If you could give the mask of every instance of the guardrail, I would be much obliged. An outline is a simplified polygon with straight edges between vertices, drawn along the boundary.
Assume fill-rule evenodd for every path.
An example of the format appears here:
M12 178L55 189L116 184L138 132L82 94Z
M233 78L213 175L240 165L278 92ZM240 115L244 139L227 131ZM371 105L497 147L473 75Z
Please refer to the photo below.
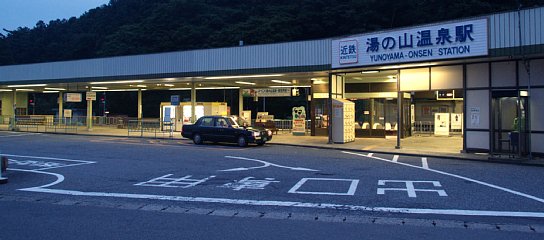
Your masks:
M46 117L48 118L43 118L31 117L33 118L25 117L11 117L10 120L10 124L12 129L30 132L57 132L62 131L66 133L71 132L77 133L78 123L65 118L62 119Z
M161 123L159 119L146 119L144 120L128 120L127 124L128 136L130 136L131 132L134 133L140 133L140 137L143 137L145 133L146 134L153 134L156 139L158 133L165 135L164 134L168 133L170 137L173 137L173 129L169 129L168 131L162 131L161 128Z

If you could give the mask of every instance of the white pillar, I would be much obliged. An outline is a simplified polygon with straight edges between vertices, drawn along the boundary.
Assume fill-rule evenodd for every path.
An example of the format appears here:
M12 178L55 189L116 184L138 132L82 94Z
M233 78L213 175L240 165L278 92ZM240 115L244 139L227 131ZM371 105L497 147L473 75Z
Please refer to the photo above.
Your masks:
M58 103L58 118L61 119L63 118L63 92L61 92L63 91L59 92Z
M138 120L141 120L143 118L142 107L142 90L140 89L138 89L138 111L137 116Z
M243 89L239 89L239 107L238 105L239 111L239 117L242 117L243 115L244 100L243 97Z
M92 131L92 100L88 100L87 103L87 129L88 131Z
M191 88L191 122L196 122L196 90L195 83L192 83Z

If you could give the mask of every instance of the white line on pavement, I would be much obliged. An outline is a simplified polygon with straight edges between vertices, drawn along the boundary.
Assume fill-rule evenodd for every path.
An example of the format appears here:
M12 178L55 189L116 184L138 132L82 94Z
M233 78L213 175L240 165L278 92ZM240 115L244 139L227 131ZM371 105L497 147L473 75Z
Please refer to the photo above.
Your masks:
M225 158L235 159L252 161L261 163L263 164L262 166L254 167L245 167L235 168L223 170L217 170L220 171L226 172L239 171L243 171L256 169L268 167L272 166L280 168L284 168L297 171L320 171L318 170L311 169L299 167L292 167L286 166L270 163L266 161L257 159L253 159L249 158L232 156L225 156Z
M393 162L397 162L399 157L399 155L394 155L392 160Z
M188 202L210 203L233 204L238 205L261 206L296 207L304 208L325 209L344 209L356 211L379 212L401 213L414 214L428 214L451 215L476 216L511 217L525 217L544 218L544 212L524 212L502 211L466 210L454 209L428 209L406 208L374 207L369 207L357 205L349 205L322 203L311 203L287 201L268 201L254 200L236 199L218 198L196 197L173 196L163 195L137 194L117 193L95 192L87 192L56 189L47 189L44 187L49 187L64 181L64 176L54 173L45 172L30 170L23 170L13 169L11 170L53 175L59 178L54 182L43 186L23 189L18 189L24 191L46 193L76 196L99 197L107 197L137 199L159 200Z
M502 187L492 184L477 180L462 176L442 171L438 170L421 167L400 162L393 162L389 160L383 158L375 157L369 157L371 158L377 160L388 162L414 168L422 169L444 175L461 179L479 184L496 189L514 194L520 196L534 200L539 202L544 203L544 199L517 191ZM352 152L342 151L344 153L358 156L367 157L367 155Z
M30 156L18 155L6 154L2 154L3 156L14 157L32 158L35 159L53 160L67 161L71 162L86 163L97 163L93 161L78 160L68 159L58 158L48 157Z
M425 169L429 169L429 167L428 162L426 157L422 157L422 167Z
M28 133L26 134L22 134L10 135L6 135L0 136L0 138L16 137L28 136L33 135L39 135L42 133Z

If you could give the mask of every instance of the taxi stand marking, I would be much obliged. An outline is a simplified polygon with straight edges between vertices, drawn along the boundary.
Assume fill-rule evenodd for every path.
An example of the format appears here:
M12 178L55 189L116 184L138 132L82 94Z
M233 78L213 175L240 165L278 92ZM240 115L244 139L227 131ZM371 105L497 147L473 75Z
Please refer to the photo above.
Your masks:
M263 168L273 166L275 167L288 169L296 171L318 171L320 170L308 169L310 168L296 167L292 167L275 164L265 161L262 160L249 158L232 156L225 156L225 158L243 160L258 162L263 164L262 166L254 167L245 167L235 168L223 170L217 170L220 171L225 172L240 171L244 171Z
M218 187L231 188L236 191L243 189L263 190L265 187L272 183L277 183L280 181L275 181L275 178L266 178L263 180L258 180L253 178L255 177L246 177L244 179L230 183L225 184Z
M37 171L53 169L58 168L69 167L83 165L97 163L93 161L78 160L59 158L48 157L28 156L21 155L3 154L3 156L11 157L8 160L10 164L24 166L36 167L40 167ZM49 160L66 162L70 162L70 164L56 162L44 161L39 161L41 160ZM26 160L14 159L13 157L19 158L40 159L40 160Z
M418 181L396 180L379 180L377 185L384 186L388 183L404 183L406 187L407 188L378 188L377 190L377 194L380 195L384 195L386 190L387 191L405 191L407 192L409 197L413 198L417 197L416 192L434 192L438 193L438 195L443 197L448 196L444 190L422 189L416 189L414 185L414 183L430 183L435 187L441 187L441 186L440 182L436 181Z
M303 178L288 191L288 193L304 194L323 195L331 195L350 196L354 195L359 182L359 180L353 179L340 179L320 178ZM346 193L326 192L318 192L298 191L307 181L343 181L350 182L350 186L347 192Z
M140 186L162 187L181 188L186 188L193 187L204 182L205 182L210 179L215 177L217 176L212 176L202 179L189 179L193 176L191 175L187 175L181 178L168 178L174 174L168 174L163 176L152 179L148 181L135 184L133 185Z

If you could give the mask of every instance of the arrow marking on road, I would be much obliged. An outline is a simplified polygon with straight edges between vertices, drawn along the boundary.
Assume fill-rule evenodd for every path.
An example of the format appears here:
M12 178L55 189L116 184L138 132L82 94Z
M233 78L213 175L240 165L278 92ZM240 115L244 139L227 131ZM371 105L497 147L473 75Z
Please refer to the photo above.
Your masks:
M221 170L217 170L220 171L225 172L244 171L257 169L269 167L271 166L280 168L284 168L289 169L295 171L318 171L320 170L308 169L310 168L296 167L292 167L275 164L262 160L247 158L243 157L229 156L225 156L225 158L235 159L251 161L258 162L263 164L262 166L252 167L242 167L229 169Z

